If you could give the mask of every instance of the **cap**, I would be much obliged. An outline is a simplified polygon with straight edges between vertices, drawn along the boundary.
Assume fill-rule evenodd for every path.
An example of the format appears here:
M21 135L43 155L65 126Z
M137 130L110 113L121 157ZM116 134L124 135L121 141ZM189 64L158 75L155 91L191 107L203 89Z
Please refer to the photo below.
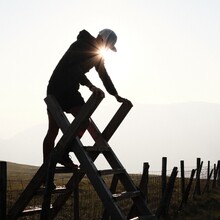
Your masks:
M109 48L115 52L117 52L117 50L114 45L115 45L115 44L117 40L117 36L114 31L113 31L110 29L104 29L100 31L99 34L102 38L105 45L105 46Z

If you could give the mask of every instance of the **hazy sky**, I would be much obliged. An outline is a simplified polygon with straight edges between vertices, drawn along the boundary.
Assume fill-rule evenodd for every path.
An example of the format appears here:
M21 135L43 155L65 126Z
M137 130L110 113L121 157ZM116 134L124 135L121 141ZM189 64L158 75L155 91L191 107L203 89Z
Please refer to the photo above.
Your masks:
M46 107L43 100L45 96L47 83L57 63L72 42L74 42L80 30L86 29L95 37L102 28L111 28L118 34L118 41L116 45L118 52L105 61L108 71L120 95L131 100L134 104L157 104L195 101L220 103L220 61L220 12L220 1L216 0L115 0L108 1L98 0L66 0L62 1L58 0L49 1L39 0L0 0L0 25L1 29L0 42L0 70L2 78L0 82L0 98L1 116L0 139L6 139L30 127L47 122ZM103 87L95 71L91 70L87 75L95 85ZM115 103L115 98L106 95L105 103ZM82 92L87 98L90 94L88 89L82 88Z

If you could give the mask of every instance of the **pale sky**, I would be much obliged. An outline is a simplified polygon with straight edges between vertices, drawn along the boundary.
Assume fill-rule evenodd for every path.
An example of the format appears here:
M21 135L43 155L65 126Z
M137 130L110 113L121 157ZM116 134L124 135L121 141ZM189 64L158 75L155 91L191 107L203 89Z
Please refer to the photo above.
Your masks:
M45 97L47 84L52 72L59 60L77 36L80 30L86 29L95 37L102 28L110 28L115 31L118 36L116 46L119 51L106 61L106 67L120 95L131 100L133 104L163 104L189 102L206 102L220 104L220 24L220 1L216 0L115 0L108 1L98 0L66 0L62 1L58 0L49 1L39 0L0 0L0 25L1 29L0 42L0 57L1 61L0 70L2 78L0 82L0 98L1 116L0 139L7 139L30 127L47 123L46 106L43 101ZM95 70L91 70L87 75L92 82L104 90ZM104 103L114 105L115 99L107 94ZM87 88L81 88L82 94L87 98L90 94Z

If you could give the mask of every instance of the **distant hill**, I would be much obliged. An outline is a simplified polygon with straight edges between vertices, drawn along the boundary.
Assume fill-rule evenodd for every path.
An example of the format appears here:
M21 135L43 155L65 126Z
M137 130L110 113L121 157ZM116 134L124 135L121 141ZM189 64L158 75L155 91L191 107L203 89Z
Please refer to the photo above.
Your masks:
M7 172L9 177L14 176L20 176L21 179L23 175L33 175L37 171L39 167L35 166L33 166L22 164L14 163L10 162L7 162Z
M188 103L172 104L155 104L150 105L146 104L135 104L119 128L109 142L111 146L115 151L122 163L129 172L141 172L143 162L150 162L150 170L159 171L161 168L161 157L168 156L168 166L170 169L174 166L179 166L179 160L185 160L185 166L196 166L196 157L201 157L205 166L210 159L212 165L220 159L220 105L211 103L191 102ZM0 159L23 164L41 165L42 161L42 143L47 127L47 121L24 131L10 139L0 140ZM102 131L117 109L115 106L101 106L94 114L93 119L100 129ZM103 159L97 162L103 168ZM87 138L83 139L87 143Z

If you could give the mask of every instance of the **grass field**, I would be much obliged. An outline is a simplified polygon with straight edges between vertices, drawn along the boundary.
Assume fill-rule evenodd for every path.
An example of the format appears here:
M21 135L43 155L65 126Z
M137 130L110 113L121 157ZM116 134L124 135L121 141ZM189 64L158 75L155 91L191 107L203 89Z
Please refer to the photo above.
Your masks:
M198 219L205 220L215 220L220 219L220 187L211 190L210 193L205 193L204 195L195 197L195 199L190 199L186 207L182 211L177 214L176 210L178 206L179 202L179 179L176 180L176 185L173 196L173 202L170 208L170 215L169 219L190 220L194 220ZM39 167L12 163L7 163L8 185L8 206L10 207L14 202L36 172ZM80 219L86 220L87 219L99 219L101 214L103 210L102 204L92 186L87 178L84 178L81 182L79 187L80 193ZM150 176L149 181L148 187L149 197L149 207L154 213L158 206L161 192L160 187L160 181L158 176ZM72 219L73 198L70 198L64 208L61 212L57 219L61 220L64 219ZM55 181L58 186L64 185L69 178L71 174L59 174L55 176ZM137 186L142 175L134 174L131 176L134 181ZM40 201L40 197L31 202L34 205ZM129 204L123 203L122 208L127 209ZM111 183L107 177L106 180L108 186ZM24 219L39 219L37 218L21 218Z

